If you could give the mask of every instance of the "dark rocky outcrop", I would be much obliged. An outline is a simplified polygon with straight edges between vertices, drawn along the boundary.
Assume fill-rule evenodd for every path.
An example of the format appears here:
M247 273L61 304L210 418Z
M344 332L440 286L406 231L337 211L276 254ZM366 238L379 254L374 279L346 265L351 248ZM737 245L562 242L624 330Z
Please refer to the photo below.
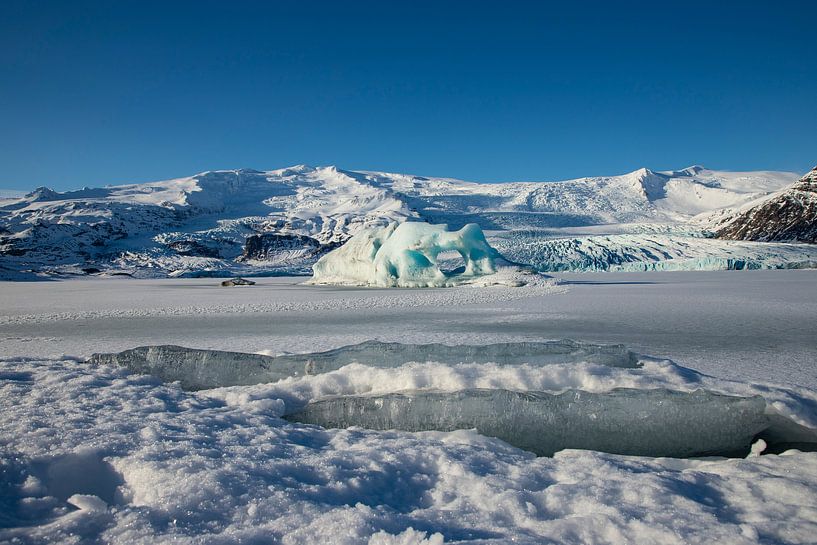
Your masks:
M307 255L319 255L330 249L313 238L305 236L292 234L263 233L247 237L243 254L239 259L240 261L253 260L262 261L276 259L282 252L298 252Z
M797 182L788 188L771 196L753 207L741 212L715 233L718 238L739 240L817 243L817 166Z
M217 258L221 258L221 253L217 248L213 248L194 240L180 240L167 243L168 247L174 250L179 254L185 256L193 256Z
M254 281L249 280L239 277L235 277L230 279L222 281L220 285L224 287L243 286L250 286L255 285Z

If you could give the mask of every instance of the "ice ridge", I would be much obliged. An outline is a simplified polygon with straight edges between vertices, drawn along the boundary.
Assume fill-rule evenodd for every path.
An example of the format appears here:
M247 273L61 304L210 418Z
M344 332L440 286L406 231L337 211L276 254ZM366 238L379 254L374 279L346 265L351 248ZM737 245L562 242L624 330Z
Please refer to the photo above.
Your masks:
M518 392L500 389L472 389L455 392L418 391L369 396L343 396L314 402L286 418L293 421L331 428L361 427L375 430L432 431L450 431L473 428L480 434L501 439L514 446L546 457L564 449L586 449L627 455L680 457L747 454L754 437L771 424L765 412L766 403L762 397L736 397L700 390L689 393L667 390L616 389L606 393L592 393L580 390L571 390L558 394L539 392Z
M447 364L472 363L495 363L501 365L541 365L586 362L613 367L634 368L639 366L638 356L621 345L597 345L568 340L542 342L514 342L478 345L410 344L370 341L321 352L275 356L247 353L194 349L171 345L145 346L110 354L94 354L88 361L92 363L121 366L135 372L153 375L166 382L179 381L183 389L194 390L274 382L288 378L330 372L352 363L383 368L398 367L410 362L435 362Z

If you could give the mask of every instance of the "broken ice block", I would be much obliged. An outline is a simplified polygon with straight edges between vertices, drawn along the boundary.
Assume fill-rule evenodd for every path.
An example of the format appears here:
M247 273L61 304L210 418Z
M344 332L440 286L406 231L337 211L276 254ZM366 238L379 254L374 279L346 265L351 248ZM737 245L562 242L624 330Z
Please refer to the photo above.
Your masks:
M567 340L545 342L522 342L481 345L406 344L369 341L322 352L273 356L246 353L193 349L170 345L141 347L112 354L94 354L89 361L94 364L107 364L125 367L135 372L154 375L166 382L180 381L182 387L191 390L275 382L286 378L330 372L352 363L384 368L398 367L409 362L436 362L449 364L468 363L495 363L501 365L516 365L520 364L541 365L565 363L587 362L613 367L635 368L639 366L637 356L622 345L596 345Z
M446 431L473 429L484 435L499 438L517 447L548 457L563 448L587 449L619 454L680 457L747 453L754 437L769 425L765 401L759 396L745 398L729 396L701 390L689 393L661 389L651 390L619 389L604 393L592 393L574 389L560 394L475 389L455 392L421 391L370 396L345 396L310 403L301 411L286 417L290 420L333 428L361 427L375 430Z

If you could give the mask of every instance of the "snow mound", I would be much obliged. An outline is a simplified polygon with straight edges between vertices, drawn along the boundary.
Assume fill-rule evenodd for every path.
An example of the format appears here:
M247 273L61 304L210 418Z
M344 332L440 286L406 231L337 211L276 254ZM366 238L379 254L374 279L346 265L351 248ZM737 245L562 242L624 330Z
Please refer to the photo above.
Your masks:
M498 270L495 260L501 256L488 244L480 227L472 223L457 231L448 231L447 226L415 222L398 223L394 222L385 227L368 229L356 235L341 247L323 256L313 267L312 284L331 284L388 287L441 287L473 282L477 278L496 274ZM440 268L437 257L446 252L457 252L462 259L464 265L447 273ZM499 275L496 283L505 283L509 280L515 285L526 283L511 275Z

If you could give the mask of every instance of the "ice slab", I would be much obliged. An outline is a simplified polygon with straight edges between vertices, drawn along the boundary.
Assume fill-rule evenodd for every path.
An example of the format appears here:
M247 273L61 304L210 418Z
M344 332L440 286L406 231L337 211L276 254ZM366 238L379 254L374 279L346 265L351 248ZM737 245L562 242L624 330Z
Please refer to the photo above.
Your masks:
M446 226L416 222L392 223L385 227L367 229L354 236L342 246L323 256L313 267L313 277L310 282L316 284L360 285L386 287L438 287L454 285L460 280L492 274L497 271L494 258L500 256L488 243L478 224L468 224L458 231L448 231ZM459 274L446 275L437 264L437 259L440 254L453 251L459 253L464 262L464 270Z
M121 366L135 372L153 375L167 382L178 381L184 389L194 390L275 382L286 378L330 372L352 363L384 368L398 367L410 362L437 362L447 364L470 363L495 363L501 365L541 365L586 362L613 367L632 368L639 367L638 356L621 345L597 345L568 340L543 342L515 342L484 345L407 344L370 341L322 352L276 356L224 351L194 349L170 345L146 346L111 354L94 354L88 361L92 363Z
M591 393L574 389L560 394L473 389L454 392L419 391L372 396L344 396L310 403L302 411L286 416L289 420L332 428L362 427L375 430L432 431L450 431L475 428L480 434L501 439L514 446L546 457L564 449L585 449L629 455L680 457L746 454L754 437L769 426L769 418L765 413L766 403L762 397L734 397L701 390L689 393L660 389L651 390L619 389L604 393Z

